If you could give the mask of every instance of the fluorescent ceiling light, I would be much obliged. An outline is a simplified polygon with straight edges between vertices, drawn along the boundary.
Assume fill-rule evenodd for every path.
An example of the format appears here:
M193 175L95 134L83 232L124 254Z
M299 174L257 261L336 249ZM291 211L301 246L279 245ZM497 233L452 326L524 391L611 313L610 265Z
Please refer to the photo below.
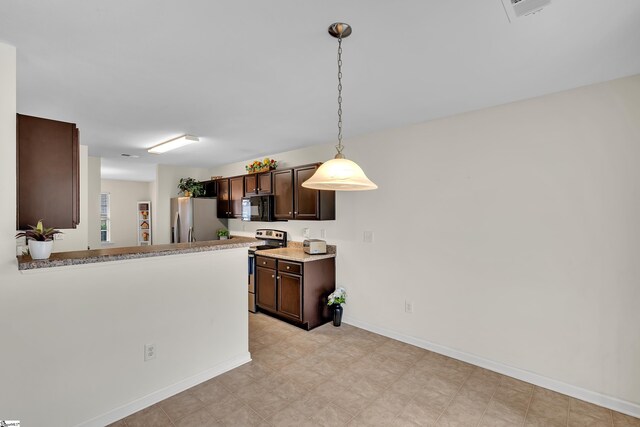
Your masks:
M177 138L164 142L153 147L148 150L149 153L160 154L179 148L190 144L199 142L199 138L194 136L188 135L184 135Z

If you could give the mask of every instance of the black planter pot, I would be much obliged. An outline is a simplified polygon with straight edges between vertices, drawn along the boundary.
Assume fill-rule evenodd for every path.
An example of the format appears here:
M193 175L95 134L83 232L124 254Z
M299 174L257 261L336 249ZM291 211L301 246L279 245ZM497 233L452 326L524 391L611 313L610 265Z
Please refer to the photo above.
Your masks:
M341 325L342 316L343 312L343 308L341 305L337 304L332 306L334 311L333 314L333 326L338 327Z

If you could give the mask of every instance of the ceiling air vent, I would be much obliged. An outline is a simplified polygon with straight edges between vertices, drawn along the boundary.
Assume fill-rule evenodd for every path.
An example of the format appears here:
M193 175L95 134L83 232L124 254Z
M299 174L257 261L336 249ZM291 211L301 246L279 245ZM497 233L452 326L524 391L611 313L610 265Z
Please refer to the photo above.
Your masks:
M516 19L527 15L534 14L538 12L551 3L551 0L501 0L510 22L512 22Z

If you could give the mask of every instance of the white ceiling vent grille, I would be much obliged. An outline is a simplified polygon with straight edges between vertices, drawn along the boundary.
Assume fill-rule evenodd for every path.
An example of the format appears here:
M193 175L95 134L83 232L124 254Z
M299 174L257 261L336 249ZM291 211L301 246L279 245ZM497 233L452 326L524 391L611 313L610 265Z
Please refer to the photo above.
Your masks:
M538 12L550 4L552 0L502 0L503 6L511 23L516 19L528 15L533 14Z

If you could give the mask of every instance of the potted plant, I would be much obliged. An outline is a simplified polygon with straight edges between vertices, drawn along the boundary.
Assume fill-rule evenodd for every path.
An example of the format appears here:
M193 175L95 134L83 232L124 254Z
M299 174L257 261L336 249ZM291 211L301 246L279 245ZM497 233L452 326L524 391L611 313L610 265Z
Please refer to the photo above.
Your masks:
M193 178L189 177L187 178L181 178L178 185L178 189L182 192L185 197L192 197L190 196L198 197L204 195L204 185L198 181Z
M333 324L336 328L340 326L343 312L342 304L346 303L346 292L344 288L340 287L330 294L328 298L328 304L333 310Z
M31 255L32 259L37 260L48 259L51 254L53 246L53 236L57 234L62 234L62 232L53 228L44 228L42 220L39 220L36 226L29 225L30 229L25 231L22 231L16 234L16 238L25 237L27 241L30 255Z
M225 240L229 238L229 232L227 229L223 228L218 230L217 229L217 234L220 240Z

